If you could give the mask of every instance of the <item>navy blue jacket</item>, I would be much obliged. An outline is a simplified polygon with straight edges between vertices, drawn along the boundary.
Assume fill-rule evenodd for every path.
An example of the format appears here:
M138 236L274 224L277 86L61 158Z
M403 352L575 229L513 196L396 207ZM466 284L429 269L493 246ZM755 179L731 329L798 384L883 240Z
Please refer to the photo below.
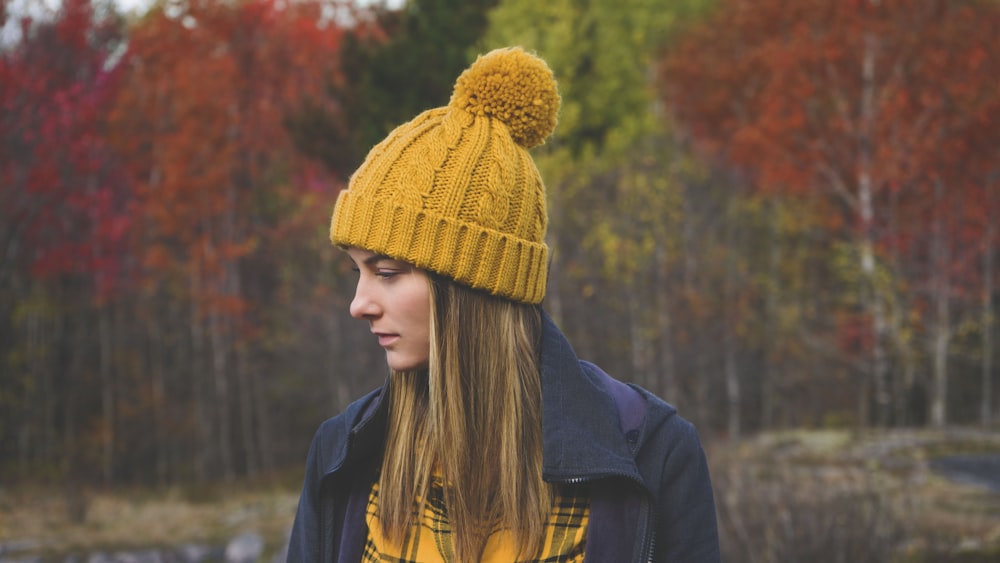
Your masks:
M673 407L641 388L618 382L592 364L579 360L558 327L545 315L541 353L543 420L543 478L552 483L589 483L591 511L587 535L586 562L619 563L632 562L713 563L720 561L714 500L704 452L693 425L676 414ZM343 413L323 423L314 437L307 458L306 473L288 549L288 563L359 562L367 534L364 515L370 489L379 469L386 425L386 410L379 401L381 388L352 403Z

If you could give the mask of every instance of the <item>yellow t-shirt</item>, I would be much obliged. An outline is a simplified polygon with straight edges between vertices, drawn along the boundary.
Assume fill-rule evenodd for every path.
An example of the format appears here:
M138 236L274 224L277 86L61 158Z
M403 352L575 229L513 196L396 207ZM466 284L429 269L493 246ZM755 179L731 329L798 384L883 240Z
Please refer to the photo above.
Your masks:
M451 541L451 530L444 504L443 486L441 480L435 476L432 480L428 498L419 524L407 536L402 545L391 545L382 534L379 522L378 483L372 487L367 507L368 537L362 559L364 563L379 562L402 563L455 563L454 550ZM589 518L589 499L585 496L565 495L561 492L556 497L548 522L544 542L540 551L532 558L518 563L582 563L584 558L586 531ZM498 530L488 538L480 563L514 563L516 559L510 531Z

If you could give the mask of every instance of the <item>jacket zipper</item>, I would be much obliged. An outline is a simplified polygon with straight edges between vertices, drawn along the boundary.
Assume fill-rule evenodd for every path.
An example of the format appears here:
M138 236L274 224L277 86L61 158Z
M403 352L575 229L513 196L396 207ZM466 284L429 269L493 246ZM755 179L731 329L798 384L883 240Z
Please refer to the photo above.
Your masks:
M618 477L623 478L638 484L639 486L643 486L641 482L638 482L634 476L626 473L612 472L604 473L578 477L550 477L546 478L543 474L543 480L547 482L561 484L573 485L605 479Z
M636 561L643 562L652 563L655 551L655 542L656 544L655 531L651 521L652 505L647 498L642 500L640 523L640 535L642 548Z
M637 562L653 563L653 559L655 552L655 545L656 541L655 532L651 522L652 518L652 503L645 498L641 500L639 525L641 542L638 544L643 547L638 553ZM547 482L570 485L576 485L601 479L611 477L623 477L633 480L631 476L621 474L613 473L607 475L553 479Z

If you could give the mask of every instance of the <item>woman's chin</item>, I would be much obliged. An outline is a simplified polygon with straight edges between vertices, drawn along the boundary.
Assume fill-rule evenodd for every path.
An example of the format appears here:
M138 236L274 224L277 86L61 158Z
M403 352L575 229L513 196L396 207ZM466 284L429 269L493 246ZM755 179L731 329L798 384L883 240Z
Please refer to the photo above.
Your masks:
M387 356L387 362L390 369L397 372L410 371L416 371L428 369L428 362L425 360L410 358L393 357L393 354L389 353Z

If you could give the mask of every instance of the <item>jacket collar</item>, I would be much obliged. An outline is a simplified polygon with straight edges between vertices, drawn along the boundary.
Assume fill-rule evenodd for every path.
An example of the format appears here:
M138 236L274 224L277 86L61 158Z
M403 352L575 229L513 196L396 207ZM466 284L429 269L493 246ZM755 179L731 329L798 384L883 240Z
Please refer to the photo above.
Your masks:
M612 398L596 375L584 369L567 339L547 314L543 314L543 338L541 350L543 423L543 473L546 480L558 482L584 481L606 477L619 476L642 482L632 454L620 428L618 411Z

